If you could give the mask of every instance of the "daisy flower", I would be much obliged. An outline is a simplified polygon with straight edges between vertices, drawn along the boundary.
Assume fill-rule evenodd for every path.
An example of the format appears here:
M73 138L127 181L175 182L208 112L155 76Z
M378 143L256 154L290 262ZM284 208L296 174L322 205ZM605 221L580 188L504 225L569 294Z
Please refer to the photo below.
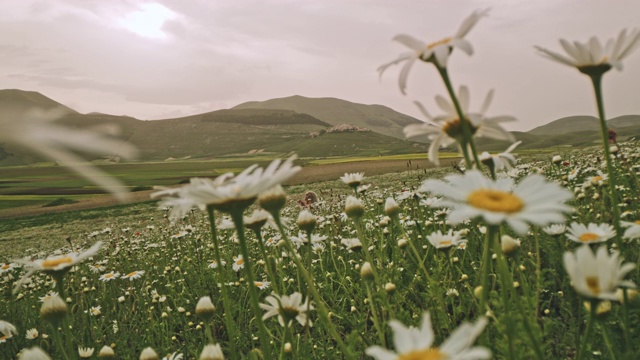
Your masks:
M25 338L29 340L33 340L38 338L39 334L38 330L36 328L32 328L32 329L27 330Z
M218 266L218 262L215 260L214 260L207 266L212 269L216 269ZM222 260L221 262L222 266L224 266L226 265L226 261Z
M406 95L406 84L409 73L415 61L419 59L426 62L431 62L435 65L441 68L446 68L449 56L455 47L464 52L468 55L472 55L473 51L472 45L464 38L482 17L488 15L488 10L476 10L468 17L463 22L456 33L454 35L432 43L425 43L409 35L403 34L396 35L393 39L411 49L410 51L403 53L395 60L380 66L377 70L381 76L388 67L395 64L404 63L399 76L399 86L402 93Z
M164 358L161 360L181 360L183 359L183 355L184 354L175 352L175 353L172 354L166 357L162 357Z
M77 264L94 255L98 252L103 242L97 241L92 247L81 253L72 252L65 255L48 257L49 258L34 260L16 260L16 261L25 265L28 269L27 273L16 283L14 291L18 289L31 275L37 271L42 271L52 276L64 274Z
M129 279L130 281L134 281L133 280L141 277L146 272L143 270L139 270L137 271L133 271L127 274L122 276L123 279Z
M629 239L635 239L640 238L640 220L636 220L635 222L631 222L623 221L620 222L621 226L627 228L623 236L624 238Z
M569 172L568 177L567 175L568 180L573 180L580 174L581 170L579 167L576 167Z
M44 111L33 109L26 111L18 106L3 103L3 108L0 114L0 127L2 131L0 135L0 143L11 143L26 148L55 162L64 166L116 196L121 201L127 198L126 188L122 183L96 167L91 165L76 153L89 153L99 155L121 156L125 158L134 158L138 152L134 146L124 141L111 137L118 130L110 126L104 126L100 129L74 129L61 125L55 124L55 120L65 115L69 115L69 111L58 109Z
M491 353L488 349L478 346L473 348L472 345L487 325L487 318L481 318L474 324L464 323L458 327L440 347L434 347L435 336L429 313L423 314L421 328L407 327L397 320L390 320L389 325L393 331L395 352L378 346L370 346L364 351L367 355L379 360L431 359L491 359Z
M419 190L444 197L437 205L450 208L452 211L447 215L448 222L455 225L469 219L481 217L489 224L498 225L505 222L520 234L525 234L529 227L528 223L543 226L564 221L564 214L573 210L563 202L572 198L574 194L554 183L547 182L543 176L535 174L528 175L519 184L515 185L513 179L507 178L494 181L483 175L479 170L469 170L463 175L450 175L445 178L446 182L435 180L428 180L423 183Z
M522 141L517 141L510 146L503 152L496 154L491 154L485 151L479 156L479 160L483 163L489 165L493 165L494 171L499 171L503 170L508 171L512 169L512 165L516 164L516 159L511 153L516 147L522 143Z
M604 182L608 180L608 174L603 173L602 171L598 170L598 174L594 176L588 178L587 182L593 185L603 185Z
M462 243L468 240L463 239L459 233L449 229L448 233L443 234L440 230L434 232L427 236L427 240L437 249L443 249L448 248L452 246L457 246Z
M111 271L111 272L101 275L99 279L105 282L116 279L120 276L120 273Z
M313 305L308 303L308 299L302 303L302 293L295 292L289 296L286 295L280 296L275 293L265 298L265 301L269 304L259 304L261 308L268 311L261 317L264 320L276 315L281 326L285 327L285 319L287 322L287 326L290 326L292 321L295 319L304 327L307 323L312 327L312 322L308 317L307 310L314 310Z
M90 348L78 347L78 353L80 358L90 358L93 354L94 352L94 348Z
M609 39L603 46L599 39L595 37L591 37L588 42L582 43L575 41L572 43L564 39L560 39L560 44L569 56L567 56L536 46L536 48L542 56L565 65L577 68L582 72L586 69L601 66L614 67L621 72L623 67L622 60L626 57L640 45L640 29L635 28L627 34L627 29L622 30L616 39Z
M161 197L160 207L171 206L169 217L174 220L183 216L194 206L204 211L209 205L221 211L228 212L235 206L246 207L255 201L259 194L276 186L288 180L302 169L298 166L292 165L297 156L293 155L285 161L278 159L271 162L268 167L264 169L255 164L246 169L239 174L234 176L229 173L220 176L214 180L203 178L192 178L190 183L179 188L166 188L152 194L152 198Z
M361 242L358 238L350 238L348 239L342 239L341 242L349 251L353 251L360 250L363 246Z
M353 188L357 188L362 182L364 178L364 173L362 172L360 173L345 173L344 176L340 177L340 178L344 183Z
M8 322L3 320L0 320L0 333L4 334L7 337L11 337L17 333L15 326Z
M267 281L255 281L254 284L257 287L262 290L266 289L270 287L271 282Z
M3 263L5 264L0 265L0 274L5 273L3 272L8 272L14 269L19 266L17 263Z
M586 226L582 224L573 222L570 226L566 235L570 240L581 243L595 243L607 241L616 235L615 229L610 224L600 224L590 223Z
M622 259L619 259L619 253L615 252L610 255L606 246L601 246L595 255L587 244L576 249L575 253L569 252L565 252L563 260L565 268L571 280L573 286L578 293L589 298L594 298L606 300L617 300L616 292L619 287L624 287L635 288L635 284L630 281L622 280L625 275L635 268L635 264L629 263L622 265Z
M437 95L435 99L437 104L445 114L433 118L421 103L415 102L418 107L425 117L434 123L414 124L409 125L404 128L404 133L407 138L426 136L431 142L429 149L429 160L435 164L439 164L438 155L439 149L456 143L460 144L464 142L464 136L460 119L455 107L451 102L441 95ZM485 137L512 142L516 141L513 135L502 127L499 123L513 121L515 117L507 116L499 116L490 118L484 115L491 103L493 96L493 89L488 93L479 112L473 114L469 110L470 97L468 88L463 85L458 92L458 97L462 111L466 117L465 121L469 127L472 137Z
M90 270L95 273L99 273L105 270L106 268L104 265L100 264L90 264L89 267Z
M243 258L243 254L242 256L241 254L236 257L233 258L233 263L232 267L235 272L239 271L244 268L244 264L245 260Z
M566 231L567 227L563 224L552 224L542 229L546 234L551 235L558 235L562 234Z

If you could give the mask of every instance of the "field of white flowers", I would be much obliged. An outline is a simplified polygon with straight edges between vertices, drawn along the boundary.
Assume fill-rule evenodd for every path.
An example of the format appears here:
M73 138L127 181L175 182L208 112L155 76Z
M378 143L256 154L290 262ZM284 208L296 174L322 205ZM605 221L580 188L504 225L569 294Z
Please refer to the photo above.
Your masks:
M123 359L224 359L258 358L417 360L510 358L640 359L640 299L637 295L640 225L639 183L640 155L636 142L617 143L617 134L606 127L601 90L601 78L640 44L640 31L623 32L603 45L594 37L587 43L560 41L568 56L540 48L542 55L579 70L591 79L602 126L602 146L518 162L512 153L517 143L501 154L477 153L474 140L477 136L516 141L500 124L513 118L485 116L493 94L488 95L479 113L469 112L469 90L463 86L455 93L447 69L447 59L455 49L471 54L471 44L463 38L487 12L478 10L465 20L454 36L428 45L404 33L395 39L412 49L379 70L404 62L399 84L403 93L411 66L418 60L435 66L450 96L435 98L445 115L432 117L421 104L420 108L435 125L408 126L406 136L425 136L432 140L428 158L437 163L440 146L457 145L465 163L449 171L413 172L368 179L361 173L348 173L341 178L343 190L309 191L302 202L290 202L281 184L300 171L293 156L284 161L276 160L264 169L254 165L237 175L226 174L214 179L195 178L182 187L158 189L159 214L141 222L91 231L52 254L34 250L22 259L1 259L0 358L34 359L118 358Z

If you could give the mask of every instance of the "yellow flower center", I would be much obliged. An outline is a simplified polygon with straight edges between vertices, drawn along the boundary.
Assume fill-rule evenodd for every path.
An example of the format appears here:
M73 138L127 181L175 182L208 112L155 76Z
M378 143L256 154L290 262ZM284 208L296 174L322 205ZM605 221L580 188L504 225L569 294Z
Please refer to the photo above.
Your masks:
M585 233L581 235L580 235L579 239L583 242L591 242L598 239L599 237L600 236L594 233Z
M591 178L591 181L594 183L598 182L603 180L603 177L601 176L595 176Z
M524 206L523 201L518 197L510 193L497 190L483 189L475 190L468 196L467 200L469 204L477 208L495 212L502 212L510 214L519 212Z
M440 240L440 245L443 246L449 246L453 243L452 242L451 240L442 240L441 242Z
M280 315L284 318L286 322L288 322L296 318L300 312L297 308L289 306L284 306L279 309L279 311Z
M126 277L131 277L135 276L138 272L136 271L134 271L126 275Z
M429 44L427 46L428 49L432 49L440 45L444 45L447 44L452 40L451 37L448 37Z
M110 273L109 274L105 274L104 277L105 278L110 278L114 277L114 274Z
M586 282L587 286L591 292L595 295L599 295L601 290L599 284L598 277L592 276L590 276L586 278Z
M435 348L430 348L430 349L414 351L400 355L397 360L443 360L447 359L446 354L442 353L439 349Z
M640 225L640 220L637 220L633 222L636 223L634 224Z
M446 122L442 127L442 131L452 138L457 139L463 137L463 133L462 126L460 119L453 119ZM465 119L468 126L472 136L476 132L477 128L472 125L470 121Z
M262 287L264 284L261 282L255 282L255 285L258 287Z
M45 260L41 264L43 268L54 268L62 264L69 264L73 262L73 259L70 257L62 257L58 258Z
M5 264L1 267L0 266L0 270L5 270L11 267L10 264L7 263Z
M236 264L239 265L243 265L244 261L244 259L242 258L240 258L236 260Z

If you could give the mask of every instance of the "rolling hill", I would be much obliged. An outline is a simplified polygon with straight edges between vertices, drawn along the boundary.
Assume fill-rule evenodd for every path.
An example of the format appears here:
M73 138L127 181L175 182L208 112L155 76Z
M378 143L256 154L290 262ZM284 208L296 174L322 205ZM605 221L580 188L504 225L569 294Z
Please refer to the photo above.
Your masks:
M309 98L297 95L288 97L273 99L265 101L255 101L243 103L234 107L233 109L286 109L307 114L333 125L337 125L346 123L365 128L386 135L404 139L403 128L407 125L422 122L414 118L397 112L390 108L380 105L368 105L355 103L335 98Z
M572 116L559 119L542 126L537 127L527 132L534 135L556 135L587 131L600 131L600 124L598 118L591 116ZM618 130L622 128L627 128L637 126L640 130L640 115L625 115L607 120L608 126L614 130Z
M56 121L72 128L92 127L107 123L119 125L121 138L135 145L140 151L140 160L155 161L184 158L199 158L260 152L281 154L295 151L301 156L321 157L347 155L359 155L363 156L417 152L425 150L423 145L370 131L352 132L328 132L332 125L310 115L286 109L228 109L174 119L144 121L125 116L116 116L98 113L81 114L38 93L13 91L0 93L0 105L4 101L15 108L28 109L40 107L48 109L59 107L69 111ZM0 144L0 165L17 165L38 162L42 159L10 144Z

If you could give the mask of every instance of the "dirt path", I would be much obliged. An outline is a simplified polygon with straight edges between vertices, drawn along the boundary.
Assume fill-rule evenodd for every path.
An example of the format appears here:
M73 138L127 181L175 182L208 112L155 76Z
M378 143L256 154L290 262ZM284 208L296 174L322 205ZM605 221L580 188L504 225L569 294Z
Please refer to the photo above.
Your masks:
M301 172L289 181L287 185L295 185L334 180L349 172L364 172L366 176L371 176L404 171L429 168L434 166L426 159L421 160L398 160L380 160L362 161L328 164L303 167ZM76 203L53 207L29 206L0 210L0 219L37 215L49 213L89 209L119 205L118 201L110 195L98 195L88 199L83 199ZM130 203L135 203L148 201L153 190L132 192ZM459 160L444 160L441 166L447 166Z

